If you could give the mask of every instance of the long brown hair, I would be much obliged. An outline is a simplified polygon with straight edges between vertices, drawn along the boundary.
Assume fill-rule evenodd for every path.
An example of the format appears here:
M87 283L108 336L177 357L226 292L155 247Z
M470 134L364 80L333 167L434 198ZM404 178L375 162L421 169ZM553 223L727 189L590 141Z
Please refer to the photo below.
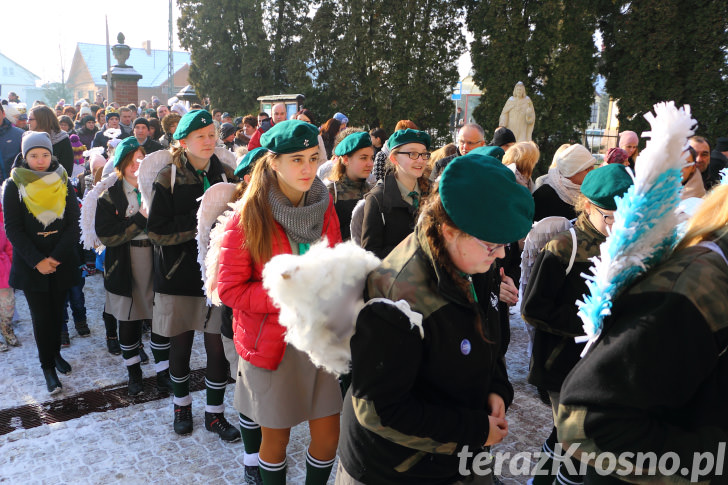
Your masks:
M247 188L244 193L240 217L240 229L244 232L245 238L244 245L250 253L253 261L262 265L268 262L272 256L272 247L274 238L279 241L279 236L269 202L269 194L272 185L278 186L277 176L270 163L277 156L271 153L267 153L256 163Z
M59 132L61 130L59 122L54 111L48 107L43 105L39 105L31 108L30 113L35 118L36 124L36 131L42 131L50 134Z
M462 236L468 236L457 227L445 210L440 197L439 192L435 192L426 200L417 223L419 230L423 232L429 244L435 263L450 276L458 289L471 304L476 316L474 327L485 342L492 343L486 336L484 323L481 319L481 314L477 303L474 299L470 290L470 282L455 266L445 246L445 239L442 232L442 225L446 224L454 229Z

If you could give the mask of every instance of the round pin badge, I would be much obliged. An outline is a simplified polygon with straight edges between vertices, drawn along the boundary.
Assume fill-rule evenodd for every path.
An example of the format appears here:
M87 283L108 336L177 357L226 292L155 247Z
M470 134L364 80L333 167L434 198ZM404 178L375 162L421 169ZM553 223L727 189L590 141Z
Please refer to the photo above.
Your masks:
M465 339L461 341L460 347L461 353L464 355L468 355L471 351L471 344L469 340Z

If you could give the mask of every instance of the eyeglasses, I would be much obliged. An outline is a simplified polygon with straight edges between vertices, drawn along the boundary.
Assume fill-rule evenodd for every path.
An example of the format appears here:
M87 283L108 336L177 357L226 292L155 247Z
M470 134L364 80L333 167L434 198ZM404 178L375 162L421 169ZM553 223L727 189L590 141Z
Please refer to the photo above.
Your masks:
M416 160L421 157L424 160L429 160L431 155L431 154L426 152L422 153L414 152L405 152L401 151L403 152L398 152L397 154L407 155L411 160Z
M505 244L492 245L485 243L474 237L473 238L474 240L488 252L488 256L491 256L501 248L505 248L508 244Z
M480 144L484 142L484 140L475 141L475 142L472 141L458 140L458 144L472 147Z
M611 225L613 224L615 219L613 215L608 215L603 213L599 208L595 207L594 207L599 213L603 218L606 225Z
M35 121L35 118L28 118L27 121Z

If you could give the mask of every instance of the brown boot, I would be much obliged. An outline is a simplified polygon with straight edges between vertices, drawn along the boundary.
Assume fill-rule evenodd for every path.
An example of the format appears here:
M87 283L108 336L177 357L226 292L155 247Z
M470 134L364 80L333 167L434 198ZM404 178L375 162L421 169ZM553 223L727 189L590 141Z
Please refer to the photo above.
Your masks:
M19 342L15 335L11 325L11 321L4 321L0 323L0 332L3 336L8 345L13 346L18 346Z

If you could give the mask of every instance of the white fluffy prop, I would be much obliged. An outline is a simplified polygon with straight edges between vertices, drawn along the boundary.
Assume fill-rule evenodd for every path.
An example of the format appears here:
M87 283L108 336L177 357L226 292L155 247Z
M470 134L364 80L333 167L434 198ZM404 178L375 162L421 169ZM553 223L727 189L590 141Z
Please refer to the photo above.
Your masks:
M142 198L142 202L147 211L150 209L153 196L153 184L160 170L166 166L172 163L172 154L167 150L160 150L147 155L141 162L137 175L138 179L138 183ZM172 179L172 184L174 183L174 179Z
M380 259L351 242L341 243L330 249L325 240L314 245L302 256L286 254L275 256L263 268L263 284L274 303L281 308L279 322L288 329L285 338L286 342L307 353L314 364L334 374L348 373L351 354L349 343L354 332L356 318L363 305L363 292L367 275L380 265Z
M237 162L236 155L232 152L223 146L221 147L215 147L214 153L221 162L234 170L237 166Z
M91 190L87 192L83 199L81 211L80 225L81 227L81 242L86 250L96 250L100 255L106 247L100 241L95 231L95 218L98 200L101 194L116 183L118 178L116 172L114 172L98 182Z
M197 233L196 237L198 248L198 262L200 266L204 289L207 299L207 304L221 305L221 303L217 294L216 286L217 276L217 265L219 258L219 248L221 236L216 241L214 256L210 259L212 280L208 280L208 271L206 267L207 257L210 251L211 231L216 221L221 220L216 229L222 226L223 230L229 214L224 218L223 215L229 207L236 185L232 183L219 183L210 187L203 195L197 214ZM208 284L212 283L212 289Z

